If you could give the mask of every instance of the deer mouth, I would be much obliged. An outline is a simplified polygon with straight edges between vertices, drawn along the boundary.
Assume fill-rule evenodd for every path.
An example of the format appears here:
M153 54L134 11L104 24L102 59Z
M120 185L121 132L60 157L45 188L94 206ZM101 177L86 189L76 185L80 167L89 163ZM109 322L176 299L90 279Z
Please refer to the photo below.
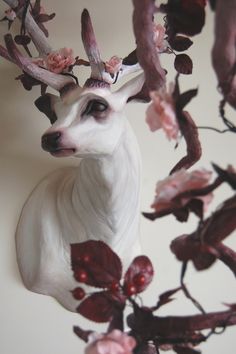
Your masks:
M52 151L49 151L52 156L57 157L65 157L74 155L76 151L76 149L72 148L59 148Z

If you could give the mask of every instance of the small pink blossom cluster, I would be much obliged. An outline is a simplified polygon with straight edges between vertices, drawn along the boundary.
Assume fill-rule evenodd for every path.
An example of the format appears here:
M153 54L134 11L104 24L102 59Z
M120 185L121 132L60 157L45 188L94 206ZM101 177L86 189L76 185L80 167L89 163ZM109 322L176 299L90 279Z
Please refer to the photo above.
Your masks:
M114 56L110 58L110 60L105 62L105 68L106 72L107 72L113 75L117 73L121 68L122 64L122 59L117 56Z
M148 108L146 114L146 121L149 126L151 131L155 131L162 128L166 134L166 135L169 140L173 139L177 140L179 131L179 126L176 118L174 101L172 97L172 93L173 89L171 85L168 93L165 87L157 91L153 91L149 94L152 100L151 104Z
M15 11L11 8L9 8L9 9L5 11L5 15L8 20L10 21L14 21L16 17L16 15Z
M175 203L173 199L185 191L201 189L208 185L211 178L212 172L208 171L204 169L190 172L184 169L182 169L163 180L158 182L156 186L156 194L155 199L151 207L155 209L158 212L175 207ZM204 210L211 201L213 197L212 193L210 193L205 196L199 196L195 198L202 200L204 204ZM185 206L189 202L190 198L184 197L179 200L180 206Z
M124 333L119 330L114 330L109 333L104 335L100 334L94 334L90 335L90 343L85 350L85 354L132 354L134 349L136 345L136 342L134 338Z
M62 48L57 51L56 51L49 53L45 60L46 66L47 69L55 73L60 73L64 71L68 70L69 67L75 63L75 59L73 55L73 50L68 48Z
M69 67L75 63L75 59L73 55L73 50L69 48L62 48L60 49L52 52L48 54L46 58L35 58L33 59L33 63L46 69L57 74L68 71Z

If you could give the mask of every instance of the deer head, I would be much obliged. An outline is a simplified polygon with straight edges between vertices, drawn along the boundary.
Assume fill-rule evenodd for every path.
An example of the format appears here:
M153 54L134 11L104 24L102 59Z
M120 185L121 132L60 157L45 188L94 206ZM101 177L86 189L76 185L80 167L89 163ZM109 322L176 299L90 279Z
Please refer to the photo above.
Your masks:
M128 82L120 89L116 92L111 92L110 85L124 75L141 69L135 58L133 65L127 65L123 64L121 69L116 77L105 70L105 65L101 58L90 17L88 11L84 10L81 17L82 29L82 38L85 50L88 57L91 69L91 76L85 83L84 87L80 87L79 84L75 83L72 77L53 73L33 63L31 59L23 56L15 44L10 34L5 36L6 49L0 47L0 54L17 65L25 72L34 78L53 88L60 92L60 96L53 95L48 93L41 96L35 102L37 108L49 118L52 125L45 133L42 137L42 148L57 157L74 155L80 157L94 155L98 156L112 153L120 138L124 129L125 123L125 118L123 112L124 107L129 98L133 97L140 92L144 83L144 75L142 74ZM27 30L40 54L46 54L48 50L51 50L46 38L35 29L37 25L28 11L25 23ZM17 15L21 16L20 11ZM7 0L8 3L12 1Z
M50 95L46 96L51 109L49 116L54 117L52 126L46 132L42 138L42 148L57 157L74 155L79 157L92 156L100 156L110 154L114 151L126 126L126 119L123 110L128 99L136 94L140 91L143 85L144 79L144 75L140 75L130 81L117 91L113 93L109 87L86 87L82 89L77 88L73 93L78 95L73 102L67 103L66 97L62 99L58 97ZM40 99L35 104L40 106Z

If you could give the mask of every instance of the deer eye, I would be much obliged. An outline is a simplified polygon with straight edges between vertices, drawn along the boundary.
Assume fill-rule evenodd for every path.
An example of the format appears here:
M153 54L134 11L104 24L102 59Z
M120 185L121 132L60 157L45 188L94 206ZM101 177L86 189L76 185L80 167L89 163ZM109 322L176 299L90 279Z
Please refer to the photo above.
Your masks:
M89 101L85 110L83 114L88 115L98 116L98 115L103 113L107 110L108 106L104 101L96 100L93 100Z

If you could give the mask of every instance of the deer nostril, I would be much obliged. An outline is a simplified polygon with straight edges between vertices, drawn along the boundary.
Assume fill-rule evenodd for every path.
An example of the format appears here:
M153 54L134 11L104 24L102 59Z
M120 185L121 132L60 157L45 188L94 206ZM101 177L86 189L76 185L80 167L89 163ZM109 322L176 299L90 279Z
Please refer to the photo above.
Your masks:
M43 149L47 151L49 151L57 149L59 145L59 140L61 136L61 132L54 132L52 133L46 134L42 136L42 139L41 144Z

